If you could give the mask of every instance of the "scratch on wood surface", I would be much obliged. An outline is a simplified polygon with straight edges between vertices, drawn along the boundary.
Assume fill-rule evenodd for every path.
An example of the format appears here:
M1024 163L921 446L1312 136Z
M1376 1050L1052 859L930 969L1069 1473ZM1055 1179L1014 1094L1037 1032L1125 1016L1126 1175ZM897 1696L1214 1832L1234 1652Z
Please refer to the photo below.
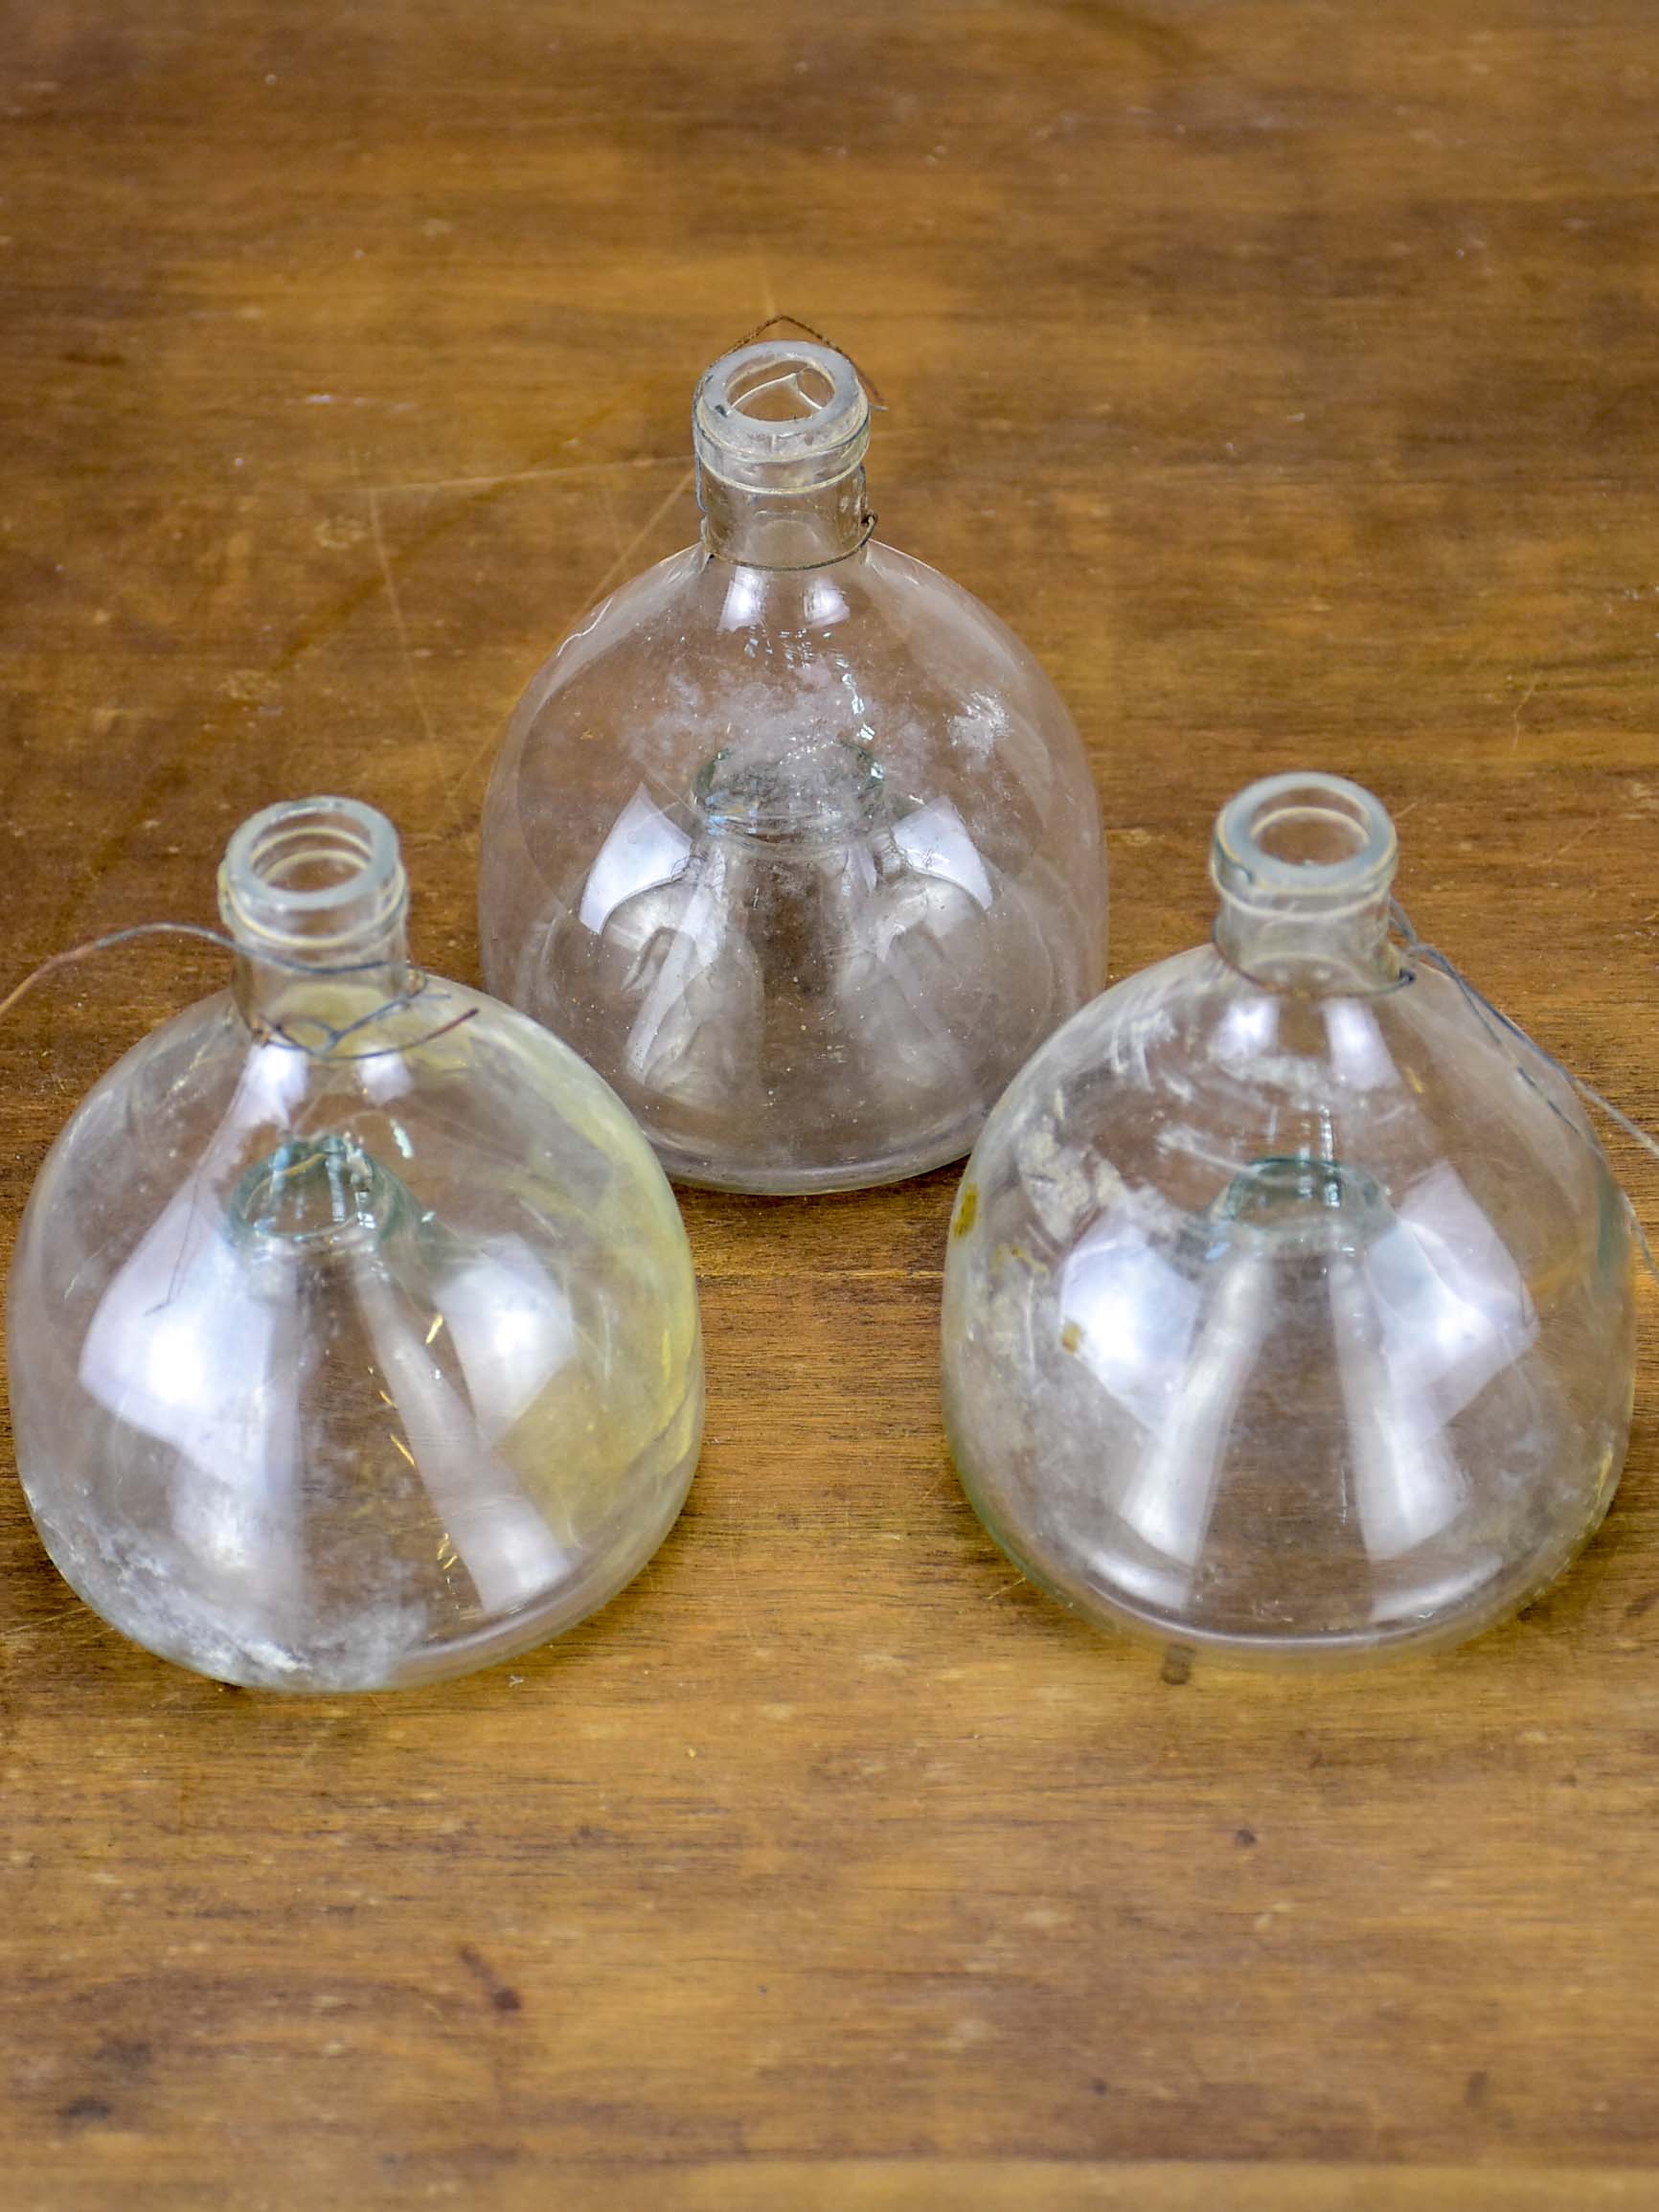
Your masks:
M398 644L399 653L408 690L434 761L435 779L452 821L461 826L456 801L458 788L445 785L443 749L417 677L405 617L382 526L378 495L373 487L367 492L371 532Z
M606 522L613 545L619 553L624 542L622 523L610 484L602 474L597 481L598 495L604 511Z
M678 499L692 487L694 480L694 467L688 466L681 473L673 485L652 510L645 522L617 556L596 584L588 592L572 619L576 620L594 606L625 573L630 560Z
M735 1610L746 1639L757 1654L761 1655L761 1648L754 1632L747 1607L738 1557L738 1551L735 1545L727 1549L726 1556L732 1578Z
M776 319L780 313L770 278L769 269L764 251L759 239L751 240L751 248L758 267L761 296L765 317L769 320Z
M643 523L561 627L561 636L597 604L625 573L635 555L678 499L690 489L694 479L694 467L687 467ZM499 738L493 730L471 756L445 795L452 813L456 811L458 798L481 764L494 752Z
M303 1771L314 1762L327 1740L338 1729L339 1722L331 1717L325 1721L323 1726L313 1730L307 1746L290 1770L295 1773Z
M667 456L636 455L602 461L580 462L497 473L429 480L412 480L377 486L370 493L371 498L381 498L400 493L427 493L451 490L490 490L514 484L565 479L683 465L684 455L678 452Z
M1511 724L1512 729L1511 751L1518 748L1521 714L1537 689L1542 679L1542 672L1534 673L1526 691L1517 701L1512 712Z

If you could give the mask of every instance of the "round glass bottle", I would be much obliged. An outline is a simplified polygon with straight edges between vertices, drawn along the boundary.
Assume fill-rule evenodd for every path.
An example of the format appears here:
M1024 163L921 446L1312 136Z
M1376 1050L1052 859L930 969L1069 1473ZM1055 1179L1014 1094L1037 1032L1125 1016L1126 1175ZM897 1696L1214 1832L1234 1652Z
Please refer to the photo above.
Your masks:
M569 1049L509 1008L410 969L405 945L406 883L392 825L368 807L329 797L271 808L237 832L220 873L220 910L239 949L233 988L188 1010L130 1051L80 1106L39 1172L9 1283L9 1361L19 1474L46 1548L76 1591L123 1632L169 1659L233 1683L312 1691L373 1690L459 1674L536 1645L600 1606L638 1571L674 1522L697 1456L702 1399L699 1332L690 1252L667 1179L615 1095Z
M1396 836L1377 800L1342 779L1313 774L1275 777L1248 787L1218 818L1212 864L1221 901L1214 941L1118 985L1076 1016L1025 1069L991 1114L961 1187L945 1269L945 1417L956 1465L985 1523L1023 1570L1089 1615L1183 1647L1239 1657L1336 1659L1460 1641L1519 1607L1559 1573L1599 1524L1616 1486L1630 1422L1633 1370L1631 1244L1625 1202L1570 1086L1536 1050L1482 1014L1452 978L1425 963L1404 968L1389 933Z
M481 938L489 986L562 1035L614 1084L676 1178L759 1193L831 1190L904 1178L964 1154L993 1100L1024 1058L1103 980L1105 901L1098 808L1081 744L1057 695L1025 648L983 604L932 570L875 540L864 493L869 401L850 362L825 346L763 340L723 357L701 379L693 415L704 539L625 585L566 640L530 685L509 727L487 798L481 868Z

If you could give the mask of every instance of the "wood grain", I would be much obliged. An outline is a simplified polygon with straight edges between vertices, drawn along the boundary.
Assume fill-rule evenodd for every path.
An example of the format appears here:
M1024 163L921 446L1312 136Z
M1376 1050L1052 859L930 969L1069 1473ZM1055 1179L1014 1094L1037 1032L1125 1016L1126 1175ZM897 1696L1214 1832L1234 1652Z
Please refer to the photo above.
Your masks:
M1175 0L482 7L456 0L12 0L0 44L0 395L11 453L0 507L8 613L3 983L72 938L151 915L204 919L229 829L263 802L337 787L385 806L405 832L423 957L474 977L475 814L499 721L555 636L612 582L691 536L688 397L701 365L776 308L830 331L884 390L871 476L884 534L987 595L1044 657L1088 735L1113 836L1115 973L1193 942L1208 925L1207 822L1248 775L1305 764L1357 774L1397 810L1414 918L1542 1039L1648 1123L1657 1121L1659 459L1659 24L1649 0ZM40 1557L14 1484L1 1486L0 2131L17 2212L295 2212L328 2204L1193 2212L1555 2212L1659 2203L1659 1437L1650 1291L1638 1426L1619 1505L1576 1574L1525 1620L1455 1655L1348 1679L1165 1679L1142 1652L1094 1636L1011 1579L953 1484L936 1420L936 1311L950 1175L813 1204L689 1197L711 1349L710 1441L686 1520L641 1584L590 1626L516 1667L406 1698L297 1706L205 1685L131 1651L77 1606ZM86 1083L162 1015L216 983L212 953L155 945L78 971L4 1026L0 1202L8 1237L47 1143ZM1612 1148L1651 1229L1659 1174L1623 1140Z

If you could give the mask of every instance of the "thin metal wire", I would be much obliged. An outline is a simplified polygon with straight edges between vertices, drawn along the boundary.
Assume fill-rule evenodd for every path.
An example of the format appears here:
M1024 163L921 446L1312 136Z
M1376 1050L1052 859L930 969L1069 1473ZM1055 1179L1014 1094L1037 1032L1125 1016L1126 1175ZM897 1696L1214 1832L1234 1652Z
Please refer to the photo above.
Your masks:
M861 534L855 544L845 552L830 555L820 560L799 563L766 562L767 574L805 573L837 564L864 547L872 538L877 524L877 515L867 509L863 518ZM718 557L705 546L704 570Z
M207 925L174 922L154 922L131 925L61 950L38 965L0 998L0 1021L34 988L60 970L130 942L159 936L189 937L291 974L314 977L337 977L369 972L385 964L375 960L331 965L301 961L261 950L256 956L245 944ZM419 1049L469 1022L479 1010L470 1007L420 1036L359 1052L340 1052L337 1047L363 1029L414 1004L429 987L424 971L412 968L410 989L383 1001L337 1030L314 1016L304 1017L319 1031L323 1042L313 1044L293 1034L285 1023L249 1025L259 1040L277 1042L319 1060L351 1061Z
M1435 968L1453 983L1489 1036L1500 1044L1517 1042L1543 1060L1587 1106L1602 1113L1654 1158L1659 1161L1659 1140L1541 1045L1489 999L1442 950L1420 938L1399 901L1390 900L1391 918L1401 940L1398 949L1402 959ZM1577 1139L1594 1144L1594 1137L1564 1112L1528 1067L1522 1055L1514 1054L1515 1069ZM1659 1263L1627 1194L1621 1192L1631 1227L1648 1271L1659 1283Z
M887 404L875 383L852 355L831 338L796 316L785 312L778 312L766 318L726 351L735 352L754 342L769 331L783 325L804 333L807 338L845 358L854 370L873 412L887 412Z
M1420 938L1400 901L1391 899L1388 911L1399 943L1395 946L1403 964L1398 976L1364 996L1385 996L1409 987L1415 977L1410 962L1438 969L1453 983L1492 1041L1509 1048L1516 1072L1579 1141L1595 1146L1595 1136L1582 1124L1572 1119L1528 1067L1525 1055L1530 1053L1546 1063L1586 1106L1602 1114L1651 1156L1659 1161L1659 1140L1548 1051L1491 1002L1442 950ZM1627 1194L1620 1190L1631 1228L1648 1272L1659 1284L1659 1262ZM1212 932L1212 945L1218 958L1235 972L1265 989L1228 956L1216 927Z

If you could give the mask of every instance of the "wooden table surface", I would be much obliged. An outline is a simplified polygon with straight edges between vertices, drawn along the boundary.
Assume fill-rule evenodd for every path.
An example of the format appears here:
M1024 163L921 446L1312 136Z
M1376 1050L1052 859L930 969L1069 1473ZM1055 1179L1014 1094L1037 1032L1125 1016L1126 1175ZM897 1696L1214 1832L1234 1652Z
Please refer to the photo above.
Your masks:
M1112 835L1115 975L1204 933L1209 819L1249 776L1303 764L1357 774L1397 810L1414 917L1522 1021L1633 1112L1659 1121L1659 18L1650 0L773 1L762 7L474 0L12 0L0 34L7 647L2 983L67 942L144 917L210 918L218 852L247 811L322 787L377 802L403 830L426 962L473 979L476 811L504 713L552 642L614 582L693 536L687 408L700 368L778 309L831 332L884 392L870 477L884 534L989 598L1044 658L1087 735ZM1013 1580L955 1487L937 1421L936 1314L951 1174L819 1202L687 1196L710 1348L709 1440L685 1520L639 1584L592 1624L516 1665L425 1693L317 1704L222 1690L132 1650L75 1603L40 1555L8 1466L0 1499L0 2138L8 2212L282 2212L435 2203L516 2212L1570 2212L1659 2203L1659 1375L1648 1289L1640 1409L1625 1485L1607 1528L1556 1595L1463 1653L1337 1678L1162 1677L1155 1655L1094 1633ZM163 944L80 968L0 1026L6 1240L49 1140L90 1080L163 1015L218 984L216 954ZM1659 1172L1622 1139L1611 1150L1653 1229Z

